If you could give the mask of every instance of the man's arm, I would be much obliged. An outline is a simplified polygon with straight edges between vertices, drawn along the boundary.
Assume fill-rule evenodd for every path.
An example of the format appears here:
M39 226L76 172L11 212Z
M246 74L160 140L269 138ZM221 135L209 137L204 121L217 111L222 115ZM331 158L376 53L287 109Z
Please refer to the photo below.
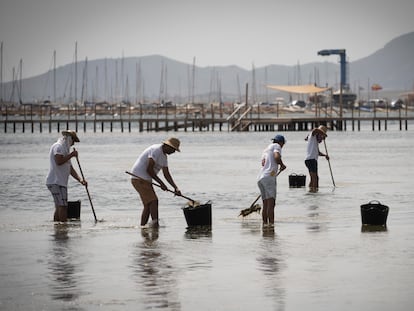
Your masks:
M86 181L81 179L74 168L73 169L72 164L71 166L70 173L72 177L82 184L83 185L87 185L87 182Z
M286 169L286 166L284 164L282 160L282 158L279 152L274 152L274 157L276 162L280 167L279 171L281 172L282 171Z
M54 157L55 161L57 165L61 165L65 163L71 159L72 157L76 157L78 154L79 153L75 150L72 151L72 152L65 156L61 154L56 154Z
M168 167L163 167L163 172L164 176L166 179L174 189L174 191L177 195L181 195L181 193L177 186L176 185L169 171Z
M159 184L162 190L167 190L167 187L163 181L156 175L154 170L155 164L155 163L154 159L150 158L148 158L147 172L151 177L153 179Z

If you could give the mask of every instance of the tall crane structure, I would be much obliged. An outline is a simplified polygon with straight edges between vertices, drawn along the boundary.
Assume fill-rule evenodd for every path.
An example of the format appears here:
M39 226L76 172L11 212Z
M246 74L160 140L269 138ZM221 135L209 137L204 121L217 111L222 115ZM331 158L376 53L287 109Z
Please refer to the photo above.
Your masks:
M341 79L340 84L339 91L335 92L332 97L335 103L339 104L340 110L340 114L342 117L342 108L345 104L346 107L352 107L356 99L356 94L352 93L349 86L348 77L348 73L346 61L346 54L345 49L335 49L331 50L322 50L318 52L318 55L324 56L335 55L339 55L340 59L341 67Z
M349 89L349 88L346 63L346 53L345 49L324 49L326 50L322 50L318 51L318 55L324 56L328 56L333 54L335 55L339 55L340 57L340 67L341 71L340 76L340 80L341 88L344 89Z
M347 68L346 59L346 53L345 49L326 49L318 51L318 55L324 56L328 56L333 54L340 56L340 85L339 94L333 94L333 98L334 102L338 103L340 108L339 115L341 118L343 115L343 108L344 104L351 107L356 99L356 95L350 92L350 88L348 82ZM337 128L342 129L342 121L337 123Z

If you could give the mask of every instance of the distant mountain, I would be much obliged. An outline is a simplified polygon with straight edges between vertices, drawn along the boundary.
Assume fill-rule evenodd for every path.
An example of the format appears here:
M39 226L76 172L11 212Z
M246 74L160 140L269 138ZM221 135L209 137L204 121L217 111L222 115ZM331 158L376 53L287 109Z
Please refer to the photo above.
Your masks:
M381 49L367 57L350 63L350 71L351 79L355 81L359 81L362 86L367 86L369 80L370 84L377 83L386 89L413 90L414 86L414 31L396 38L387 44Z
M98 101L129 101L134 102L145 97L145 101L157 101L161 100L179 102L227 100L236 101L244 101L247 84L249 97L262 101L272 100L278 94L265 88L265 84L304 84L315 83L322 86L338 87L340 70L339 64L325 61L317 62L292 66L274 65L247 70L234 66L201 67L176 61L160 55L149 55L151 56L110 59L101 59L89 61L78 61L76 66L77 76L75 80L75 64L65 65L40 75L22 80L22 89L20 93L18 82L3 83L3 100L19 102L19 93L23 102L53 100L55 93L58 102L65 102L77 100ZM412 90L414 85L414 31L396 38L370 56L348 63L348 70L349 83L352 89L361 87L366 89L374 83L380 84L384 90ZM56 93L54 89L54 71L56 75ZM352 52L346 51L348 57Z

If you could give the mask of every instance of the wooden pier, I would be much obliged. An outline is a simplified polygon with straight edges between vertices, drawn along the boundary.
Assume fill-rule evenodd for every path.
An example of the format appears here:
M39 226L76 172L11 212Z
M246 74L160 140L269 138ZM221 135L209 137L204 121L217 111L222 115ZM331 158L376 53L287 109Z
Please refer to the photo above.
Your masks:
M321 124L326 125L329 129L337 131L360 131L362 127L367 128L367 126L374 131L388 130L390 128L401 130L408 130L408 125L414 121L414 116L410 116L352 117L328 117L297 116L293 117L278 117L272 118L254 117L237 119L229 118L183 118L177 117L164 119L151 117L143 118L112 118L90 119L86 118L70 119L26 119L12 118L0 120L1 127L4 133L10 133L59 132L66 129L72 129L76 131L90 132L118 132L185 131L226 131L230 132L237 131L253 131L257 132L262 131L307 131Z
M333 105L325 106L315 105L309 109L287 106L266 106L229 103L225 104L221 103L176 105L130 105L112 104L100 105L96 103L91 106L77 104L58 107L50 104L25 104L19 105L11 103L0 105L0 132L9 133L60 132L67 129L86 132L119 132L200 131L254 132L283 131L307 131L322 124L334 131L357 131L369 129L381 131L391 129L408 130L409 125L414 124L414 105L407 101L404 106L394 109L389 106L383 107L374 107L370 111L354 108L343 109Z

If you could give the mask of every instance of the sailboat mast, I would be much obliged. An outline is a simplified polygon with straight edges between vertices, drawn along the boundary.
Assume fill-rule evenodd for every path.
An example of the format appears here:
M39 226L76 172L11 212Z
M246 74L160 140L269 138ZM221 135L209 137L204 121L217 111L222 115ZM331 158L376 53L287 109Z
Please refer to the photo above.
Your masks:
M54 50L53 58L54 60L53 78L53 100L55 104L56 102L56 50Z
M108 81L107 64L107 58L105 58L104 76L104 92L105 96L104 101L106 104L108 101Z
M121 78L120 91L120 99L121 103L125 98L123 97L125 96L124 91L125 93L124 77L125 73L124 72L124 52L122 52L121 67L121 75L120 80Z
M19 87L19 100L21 104L22 102L22 75L23 67L22 69L23 64L23 60L21 58L20 60L20 70Z
M191 96L192 96L191 100L192 104L194 104L194 100L195 84L195 69L196 57L193 58L192 76L192 87L191 94L192 92Z
M93 102L96 103L98 99L99 95L98 97L99 80L99 73L98 66L96 66L95 69L95 89L93 98Z
M138 62L140 63L136 63L136 105L140 104L141 102L141 68L140 64L142 63Z
M75 120L77 120L77 42L75 42ZM77 125L77 122L76 123Z
M1 42L0 53L0 104L4 103L3 102L3 41Z

